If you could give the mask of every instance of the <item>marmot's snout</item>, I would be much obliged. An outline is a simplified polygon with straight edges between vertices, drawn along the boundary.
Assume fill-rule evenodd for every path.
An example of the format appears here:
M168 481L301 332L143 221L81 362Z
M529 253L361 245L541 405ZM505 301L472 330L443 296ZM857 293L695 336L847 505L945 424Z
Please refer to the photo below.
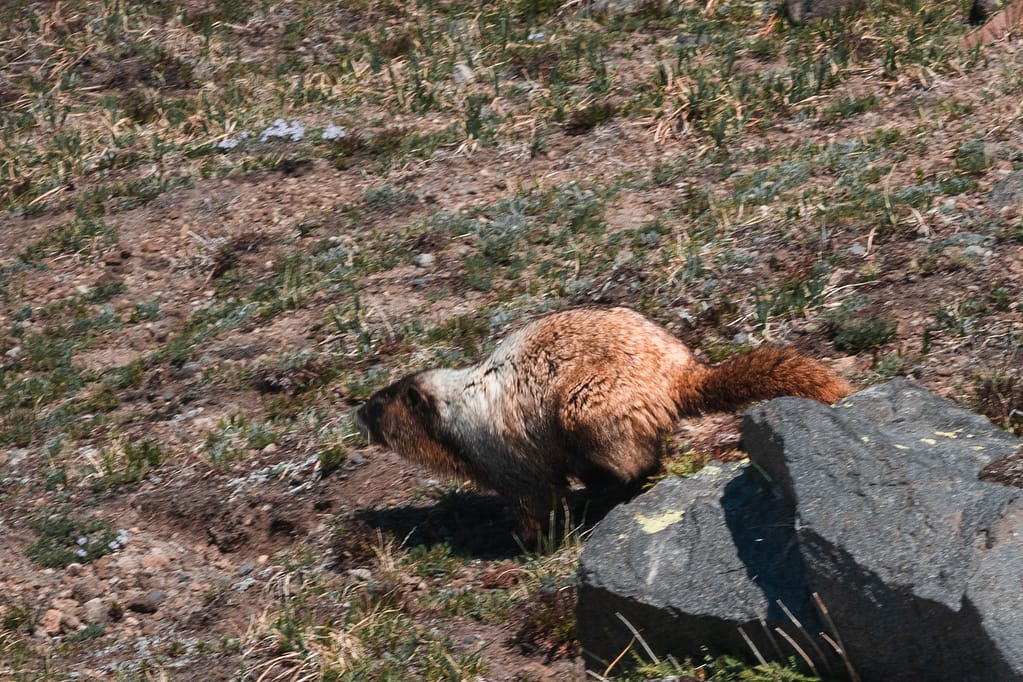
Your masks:
M354 421L359 432L367 442L387 446L380 426L380 418L384 409L383 403L374 396L355 411Z

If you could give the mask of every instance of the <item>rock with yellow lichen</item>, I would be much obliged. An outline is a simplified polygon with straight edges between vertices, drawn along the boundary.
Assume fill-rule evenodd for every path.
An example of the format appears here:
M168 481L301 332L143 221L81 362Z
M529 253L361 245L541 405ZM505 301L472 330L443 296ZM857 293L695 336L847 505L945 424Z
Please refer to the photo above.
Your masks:
M690 479L666 479L638 499L613 511L596 529L581 558L578 629L592 669L602 672L630 646L640 657L727 655L749 659L801 660L807 671L840 678L885 679L1023 680L1023 536L1023 491L977 478L982 469L1020 449L1021 441L974 414L901 379L866 389L830 407L802 399L780 398L748 410L742 434L753 464L730 471L724 468Z

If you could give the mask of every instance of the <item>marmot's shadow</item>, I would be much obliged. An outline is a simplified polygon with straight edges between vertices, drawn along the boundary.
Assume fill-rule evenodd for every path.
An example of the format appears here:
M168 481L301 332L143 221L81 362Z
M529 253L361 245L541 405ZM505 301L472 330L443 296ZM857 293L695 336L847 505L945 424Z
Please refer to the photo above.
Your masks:
M355 517L389 535L405 548L447 543L454 553L484 559L503 559L550 548L524 545L519 538L519 530L510 506L497 495L463 491L448 495L432 505L412 505L382 509L368 509L357 512ZM574 532L585 532L598 522L610 509L631 496L616 495L609 498L602 496L595 498L582 496L569 500L570 512L568 524L560 513L553 536L554 542L547 541L543 544L556 548L564 536L566 524Z
M411 505L391 508L362 510L356 513L357 518L389 535L403 547L430 546L446 542L455 553L480 558L509 558L523 552L516 539L517 527L511 510L506 503L497 496L471 492L458 492L446 496L432 505Z

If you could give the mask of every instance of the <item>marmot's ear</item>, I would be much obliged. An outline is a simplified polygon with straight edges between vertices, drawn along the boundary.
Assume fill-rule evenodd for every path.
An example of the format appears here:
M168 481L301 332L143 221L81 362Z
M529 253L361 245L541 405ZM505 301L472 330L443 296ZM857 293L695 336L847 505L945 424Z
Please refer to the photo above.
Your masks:
M414 385L410 385L407 389L405 396L407 406L413 410L421 410L426 406L427 402L426 398L422 394Z

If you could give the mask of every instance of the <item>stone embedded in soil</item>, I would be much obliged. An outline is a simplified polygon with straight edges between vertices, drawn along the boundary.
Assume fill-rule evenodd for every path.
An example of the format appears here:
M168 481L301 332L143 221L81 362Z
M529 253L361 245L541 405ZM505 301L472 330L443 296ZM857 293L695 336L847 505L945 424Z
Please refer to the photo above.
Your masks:
M142 557L141 562L142 567L146 569L151 569L165 566L169 562L169 558L162 552L155 549Z
M71 592L73 598L80 603L84 603L102 595L106 590L101 581L94 576L89 575L78 580L72 585Z
M126 608L134 612L144 614L151 614L157 612L162 602L166 597L165 593L153 591L146 593L135 591L126 596L125 601Z
M83 626L81 620L73 613L63 610L60 606L70 603L72 608L78 608L72 600L55 600L53 607L45 611L38 623L38 627L46 635L53 637L65 632L71 632L79 629Z
M86 623L105 623L109 618L109 607L102 598L96 597L83 604L85 619Z
M39 625L47 635L55 636L61 633L61 624L64 615L59 609L48 609L39 620Z
M51 603L51 607L54 609L59 610L68 615L76 615L80 608L79 602L74 599L68 598L54 598Z
M139 570L141 563L138 555L131 553L127 553L118 556L114 562L114 567L121 575L134 573Z
M71 614L65 613L61 620L61 627L64 632L72 632L82 628L83 624L77 616Z
M1023 207L1023 171L1014 171L996 183L989 193L988 198L989 205L993 208L998 209L1011 206L1016 206Z

